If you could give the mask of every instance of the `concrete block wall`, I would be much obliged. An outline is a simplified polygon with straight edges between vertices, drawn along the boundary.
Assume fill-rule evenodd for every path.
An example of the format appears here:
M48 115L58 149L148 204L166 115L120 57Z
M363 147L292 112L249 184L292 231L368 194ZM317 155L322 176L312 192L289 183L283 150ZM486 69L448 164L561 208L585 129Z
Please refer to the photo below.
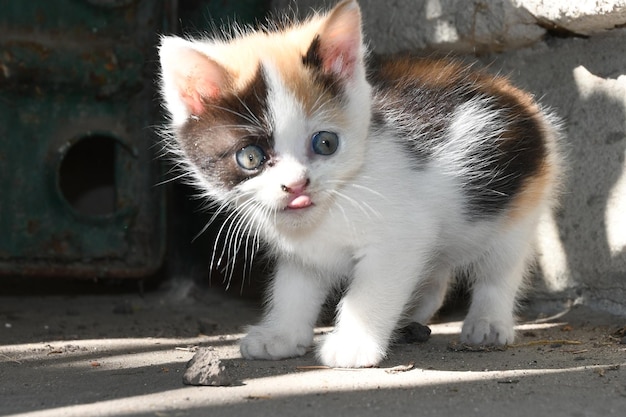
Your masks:
M626 316L626 0L569 1L519 0L396 0L390 1L360 0L364 18L364 28L371 49L377 53L405 51L426 52L436 50L452 53L468 60L480 61L494 72L507 75L517 85L531 92L564 120L569 171L559 210L543 223L538 238L538 259L530 299L535 307L548 311L581 302L595 308ZM305 15L311 10L331 6L335 2L319 0L273 0L276 10L295 9L299 15Z

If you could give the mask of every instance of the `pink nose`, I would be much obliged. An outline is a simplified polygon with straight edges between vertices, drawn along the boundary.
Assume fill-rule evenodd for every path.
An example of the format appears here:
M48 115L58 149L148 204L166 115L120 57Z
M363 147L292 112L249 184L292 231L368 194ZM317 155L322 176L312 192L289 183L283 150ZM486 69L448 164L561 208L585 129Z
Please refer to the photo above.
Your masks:
M303 179L287 185L281 185L281 189L286 193L299 195L297 194L302 194L307 187L310 183L310 179L309 178L305 178Z

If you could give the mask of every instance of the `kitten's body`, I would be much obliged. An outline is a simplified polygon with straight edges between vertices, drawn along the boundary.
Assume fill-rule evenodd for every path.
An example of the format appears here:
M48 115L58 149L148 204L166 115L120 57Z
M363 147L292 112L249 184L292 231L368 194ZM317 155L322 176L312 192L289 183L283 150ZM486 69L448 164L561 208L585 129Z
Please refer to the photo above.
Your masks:
M201 191L233 211L225 230L229 240L244 242L262 237L278 260L265 317L242 341L241 352L247 358L276 359L304 354L312 342L314 323L329 291L343 282L348 288L339 305L335 330L327 336L318 353L323 363L332 366L352 367L376 365L385 355L394 330L406 316L425 324L441 305L452 274L460 269L471 272L473 296L461 337L465 342L506 344L513 340L515 299L531 254L531 244L539 217L550 208L558 181L560 162L556 147L557 131L531 98L504 80L448 62L401 58L364 69L359 9L354 1L343 1L328 14L280 31L254 32L230 41L187 42L177 38L165 38L161 48L164 99L171 114L176 148Z

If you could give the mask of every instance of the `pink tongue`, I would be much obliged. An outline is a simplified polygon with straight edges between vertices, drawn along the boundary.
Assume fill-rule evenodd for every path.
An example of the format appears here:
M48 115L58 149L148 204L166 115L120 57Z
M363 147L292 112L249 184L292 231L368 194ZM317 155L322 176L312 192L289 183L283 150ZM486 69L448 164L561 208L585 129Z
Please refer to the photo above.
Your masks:
M312 202L309 196L305 195L299 195L291 200L288 204L287 207L291 209L296 209L305 208L311 205L313 203Z

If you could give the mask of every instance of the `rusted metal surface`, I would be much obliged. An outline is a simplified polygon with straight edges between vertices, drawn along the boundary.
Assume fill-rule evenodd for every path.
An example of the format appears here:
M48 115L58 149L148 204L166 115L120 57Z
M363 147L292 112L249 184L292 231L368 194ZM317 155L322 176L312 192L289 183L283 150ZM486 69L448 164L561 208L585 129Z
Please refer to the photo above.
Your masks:
M0 0L0 164L0 275L78 276L83 277L144 277L156 271L163 261L165 248L165 216L164 189L154 186L160 179L160 168L155 161L153 127L157 119L153 80L154 46L167 20L163 11L172 6L170 1L136 0L99 1L53 0L20 2L9 0ZM68 164L69 154L80 144L84 145L87 164ZM83 183L85 204L74 202L67 190ZM110 152L100 152L97 141L110 142ZM109 208L98 212L98 204L109 204ZM94 205L96 210L83 209Z

